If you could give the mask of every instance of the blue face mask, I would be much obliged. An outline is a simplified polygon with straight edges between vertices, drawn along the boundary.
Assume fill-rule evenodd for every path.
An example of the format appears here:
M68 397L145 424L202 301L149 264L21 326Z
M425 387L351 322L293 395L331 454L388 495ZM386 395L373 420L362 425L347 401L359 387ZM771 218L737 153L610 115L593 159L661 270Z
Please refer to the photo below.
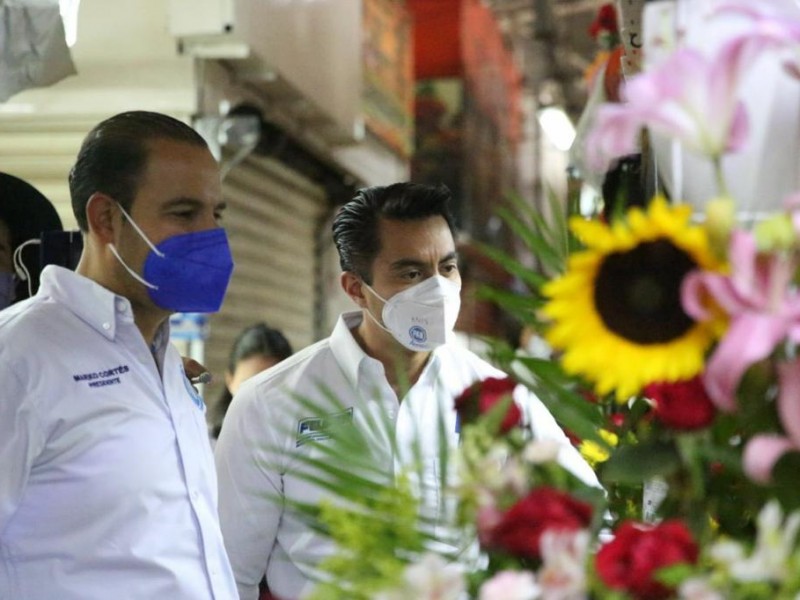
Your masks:
M120 205L122 212L140 236L150 247L141 275L132 270L120 256L113 244L109 244L111 250L126 270L138 281L147 287L150 298L158 306L164 309L179 312L192 312L209 313L219 311L233 271L233 261L225 230L217 228L173 236L162 241L156 247Z
M14 302L16 295L16 291L17 279L14 273L6 272L0 272L0 310L9 306Z

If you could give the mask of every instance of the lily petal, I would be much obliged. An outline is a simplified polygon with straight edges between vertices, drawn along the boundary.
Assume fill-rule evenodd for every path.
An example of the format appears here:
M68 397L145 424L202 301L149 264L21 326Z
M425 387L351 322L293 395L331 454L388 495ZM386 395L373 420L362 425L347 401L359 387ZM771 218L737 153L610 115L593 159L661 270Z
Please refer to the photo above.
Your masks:
M777 401L777 408L781 423L789 438L796 446L800 447L800 359L778 365L778 370L780 386L780 391Z
M721 411L732 412L736 410L736 392L742 376L751 365L769 356L777 344L786 336L789 325L784 319L767 314L746 313L733 320L726 334L709 360L704 377L704 383L710 398Z
M771 476L775 463L787 452L795 448L787 438L776 435L759 435L750 440L745 448L743 455L743 467L746 474L750 479L758 483L767 484L771 481Z

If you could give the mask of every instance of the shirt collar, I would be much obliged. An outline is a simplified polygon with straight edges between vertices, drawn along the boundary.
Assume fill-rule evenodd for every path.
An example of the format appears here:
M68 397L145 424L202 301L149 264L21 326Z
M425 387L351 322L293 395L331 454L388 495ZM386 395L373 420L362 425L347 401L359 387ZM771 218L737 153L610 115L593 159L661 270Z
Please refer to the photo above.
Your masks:
M359 374L365 369L385 375L382 363L366 354L352 334L352 330L360 325L364 317L363 312L358 310L342 313L340 316L330 337L330 348L338 364L353 387L358 388ZM419 378L417 383L437 376L441 363L440 354L445 351L443 346L433 350Z
M54 265L48 265L42 270L41 283L37 296L48 296L63 304L77 316L109 340L114 340L119 321L133 323L133 313L128 299L114 293L92 280L65 268ZM166 346L169 336L169 323L165 321L156 333L153 346L154 351L161 351Z
M361 310L342 313L340 316L330 337L330 347L334 357L348 380L354 388L358 387L358 375L362 362L366 360L378 362L367 355L355 339L351 330L357 327L364 317Z

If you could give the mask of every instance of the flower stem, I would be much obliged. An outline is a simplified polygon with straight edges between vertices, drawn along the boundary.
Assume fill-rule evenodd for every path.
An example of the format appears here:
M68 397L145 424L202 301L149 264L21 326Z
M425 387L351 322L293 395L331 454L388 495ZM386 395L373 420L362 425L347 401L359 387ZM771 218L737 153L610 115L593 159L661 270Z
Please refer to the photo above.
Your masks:
M717 155L712 158L716 182L719 196L726 197L728 196L728 189L726 184L722 167L721 155Z

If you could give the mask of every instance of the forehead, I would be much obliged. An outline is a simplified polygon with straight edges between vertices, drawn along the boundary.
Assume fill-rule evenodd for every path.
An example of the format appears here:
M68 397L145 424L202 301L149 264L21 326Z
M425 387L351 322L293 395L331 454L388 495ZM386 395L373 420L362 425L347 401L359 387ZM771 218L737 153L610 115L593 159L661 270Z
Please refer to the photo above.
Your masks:
M166 200L179 197L192 198L203 201L218 202L221 197L221 186L218 166L212 155L206 148L183 142L165 139L157 139L147 143L147 159L139 183L137 196L148 195L155 195Z
M437 262L445 256L455 251L455 243L452 234L446 221L443 217L438 215L418 220L402 221L383 218L379 220L378 231L380 242L380 249L376 257L376 263L381 262L391 263L403 259L412 259L424 262Z

